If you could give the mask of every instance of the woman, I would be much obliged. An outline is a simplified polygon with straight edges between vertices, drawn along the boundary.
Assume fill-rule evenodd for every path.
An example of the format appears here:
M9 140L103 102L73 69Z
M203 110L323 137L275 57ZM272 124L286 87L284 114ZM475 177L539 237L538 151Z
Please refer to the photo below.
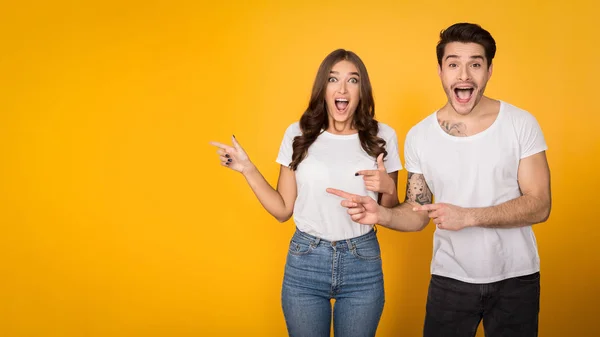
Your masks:
M348 337L374 336L380 319L384 304L384 286L379 245L373 225L361 225L352 221L337 197L326 192L327 187L342 188L352 193L371 196L387 207L397 205L397 171L401 169L395 130L374 120L374 103L371 86L365 65L355 53L340 49L334 51L323 60L317 73L308 107L299 121L287 128L276 160L281 166L277 189L273 189L263 177L233 136L231 146L213 142L217 147L222 165L242 173L264 208L280 222L286 221L293 215L297 229L291 240L285 270L282 292L282 305L289 335L310 337L329 336L333 311L334 335ZM331 298L336 300L332 311Z

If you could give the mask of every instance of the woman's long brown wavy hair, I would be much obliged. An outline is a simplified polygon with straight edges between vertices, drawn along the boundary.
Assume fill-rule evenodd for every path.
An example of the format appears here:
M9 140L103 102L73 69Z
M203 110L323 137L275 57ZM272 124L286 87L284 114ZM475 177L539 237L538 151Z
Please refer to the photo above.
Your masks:
M374 119L375 109L372 88L366 68L363 62L355 53L342 49L338 49L329 54L322 62L319 68L314 82L308 107L302 115L299 123L302 135L295 137L293 143L293 153L290 168L295 171L308 153L308 149L321 133L328 128L329 124L328 114L325 99L326 88L331 70L335 64L343 60L349 61L355 65L358 71L360 80L360 98L359 103L353 115L352 127L358 131L359 139L362 147L366 153L375 158L382 153L386 156L385 146L386 142L377 136L378 132L378 122Z

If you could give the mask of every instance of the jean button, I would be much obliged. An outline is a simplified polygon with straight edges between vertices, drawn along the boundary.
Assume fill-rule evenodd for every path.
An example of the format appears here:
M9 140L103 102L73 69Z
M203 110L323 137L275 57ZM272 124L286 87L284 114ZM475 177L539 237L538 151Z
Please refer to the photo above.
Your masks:
M337 243L338 242L334 241L330 244L334 247L335 247Z

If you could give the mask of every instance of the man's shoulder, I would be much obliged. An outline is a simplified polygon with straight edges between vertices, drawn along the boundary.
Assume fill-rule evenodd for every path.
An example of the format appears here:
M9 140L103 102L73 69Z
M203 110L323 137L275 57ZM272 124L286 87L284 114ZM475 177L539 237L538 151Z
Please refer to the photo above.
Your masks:
M520 117L533 116L529 111L504 101L501 101L501 108L503 112L511 116L516 117Z
M511 120L514 125L524 124L537 123L537 120L534 115L527 110L524 109L511 104L501 100L502 108L502 113L506 115L509 120Z
M410 128L409 133L408 131L407 137L414 137L425 134L431 130L431 128L437 124L437 109L435 112L431 113L424 118L416 124Z

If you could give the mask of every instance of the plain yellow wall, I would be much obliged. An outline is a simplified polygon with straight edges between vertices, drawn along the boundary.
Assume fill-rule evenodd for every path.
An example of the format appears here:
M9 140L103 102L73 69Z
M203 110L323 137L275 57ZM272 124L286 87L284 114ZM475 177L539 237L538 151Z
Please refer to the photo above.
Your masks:
M275 160L284 129L302 115L318 65L329 52L339 47L356 51L367 65L374 89L377 118L396 129L402 149L407 129L445 103L434 52L439 30L460 20L480 23L494 35L498 46L494 72L486 93L528 110L537 117L548 141L553 193L553 210L549 222L535 226L542 263L542 286L540 336L597 336L597 307L600 296L598 203L600 142L598 96L598 13L591 1L418 1L278 2L184 2L164 1L47 1L3 2L0 12L0 335L8 337L143 336L285 336L285 326L280 307L280 288L289 239L295 229L292 221L280 224L263 210L240 175L220 167L210 140L226 141L233 132L269 181L275 184L279 168ZM422 328L431 254L432 227L420 233L404 234L380 229L387 298L378 336L419 336ZM401 199L406 172L400 173Z

